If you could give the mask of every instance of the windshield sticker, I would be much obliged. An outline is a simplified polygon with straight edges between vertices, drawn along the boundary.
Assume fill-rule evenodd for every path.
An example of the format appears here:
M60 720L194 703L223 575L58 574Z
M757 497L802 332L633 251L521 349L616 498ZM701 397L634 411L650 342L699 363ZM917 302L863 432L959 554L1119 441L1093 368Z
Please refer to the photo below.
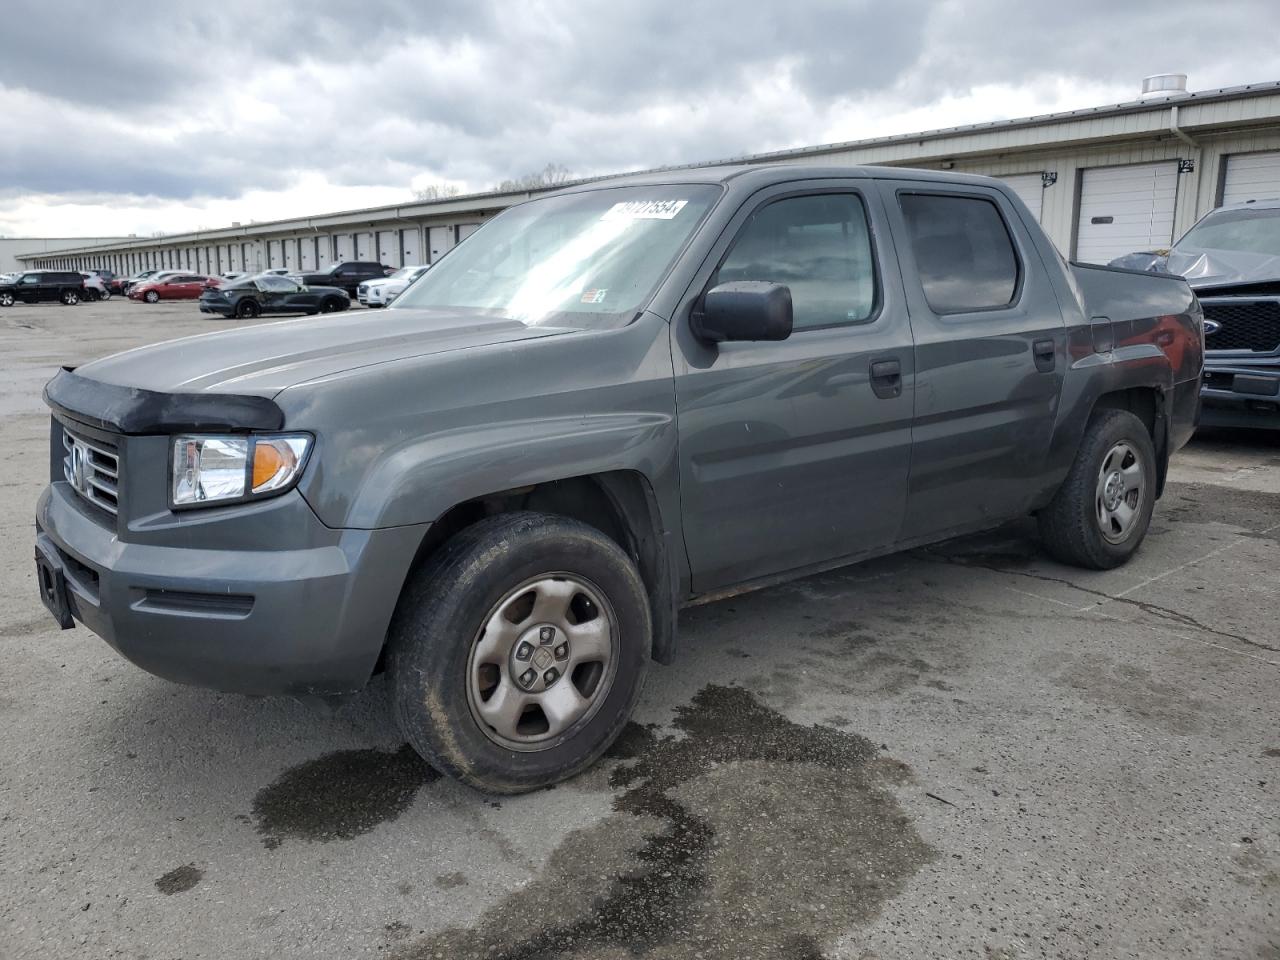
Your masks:
M583 292L580 299L580 303L591 304L596 304L603 303L607 294L607 288L602 288L596 289L592 288Z
M653 200L651 201L632 201L616 203L600 217L602 221L623 220L656 219L671 220L687 205L688 200Z

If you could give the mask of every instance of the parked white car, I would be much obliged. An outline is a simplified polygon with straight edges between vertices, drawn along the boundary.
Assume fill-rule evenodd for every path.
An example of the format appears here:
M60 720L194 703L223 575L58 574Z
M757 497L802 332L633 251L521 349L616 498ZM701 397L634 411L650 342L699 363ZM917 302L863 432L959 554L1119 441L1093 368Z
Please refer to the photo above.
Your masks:
M84 287L86 291L94 291L97 296L90 299L108 300L112 297L112 292L108 284L97 273L81 271L81 276L84 277Z
M404 266L386 278L367 281L360 284L357 289L357 300L366 307L377 308L385 306L402 293L407 287L428 270L430 266Z

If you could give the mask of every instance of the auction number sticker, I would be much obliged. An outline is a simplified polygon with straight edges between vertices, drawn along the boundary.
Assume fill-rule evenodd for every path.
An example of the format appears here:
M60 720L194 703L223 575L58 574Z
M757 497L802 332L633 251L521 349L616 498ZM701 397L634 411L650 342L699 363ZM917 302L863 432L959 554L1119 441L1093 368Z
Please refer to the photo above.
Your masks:
M653 219L671 220L687 205L688 200L642 200L621 202L615 204L601 216L601 221Z

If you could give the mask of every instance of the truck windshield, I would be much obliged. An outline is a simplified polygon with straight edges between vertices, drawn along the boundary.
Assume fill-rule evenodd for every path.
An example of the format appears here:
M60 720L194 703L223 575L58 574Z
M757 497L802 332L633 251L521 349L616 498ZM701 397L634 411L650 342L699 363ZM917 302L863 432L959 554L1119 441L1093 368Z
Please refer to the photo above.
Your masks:
M1245 252L1280 256L1280 208L1265 209L1243 209L1222 211L1208 215L1189 231L1177 245L1179 249L1187 248Z
M394 308L438 308L503 316L531 324L555 323L569 315L578 323L592 315L603 320L631 314L646 302L688 237L721 193L714 185L664 184L596 190L543 198L514 207L488 222L410 287L395 303Z

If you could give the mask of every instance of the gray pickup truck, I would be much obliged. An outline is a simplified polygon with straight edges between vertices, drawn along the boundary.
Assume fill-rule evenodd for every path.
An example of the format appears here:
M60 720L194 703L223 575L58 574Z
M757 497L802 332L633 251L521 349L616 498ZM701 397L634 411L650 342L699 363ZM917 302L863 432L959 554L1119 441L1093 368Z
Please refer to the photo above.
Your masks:
M37 503L36 558L40 595L64 628L79 620L137 665L163 678L251 694L335 695L356 690L384 669L403 733L431 764L483 790L517 793L579 772L607 749L637 702L648 661L673 662L681 606L1036 515L1050 554L1093 569L1122 564L1142 543L1171 455L1194 431L1203 356L1202 312L1183 279L1065 263L1011 189L991 179L908 170L782 165L703 169L607 180L530 201L494 217L382 313L260 325L137 349L56 374L44 393L52 410L50 482Z

